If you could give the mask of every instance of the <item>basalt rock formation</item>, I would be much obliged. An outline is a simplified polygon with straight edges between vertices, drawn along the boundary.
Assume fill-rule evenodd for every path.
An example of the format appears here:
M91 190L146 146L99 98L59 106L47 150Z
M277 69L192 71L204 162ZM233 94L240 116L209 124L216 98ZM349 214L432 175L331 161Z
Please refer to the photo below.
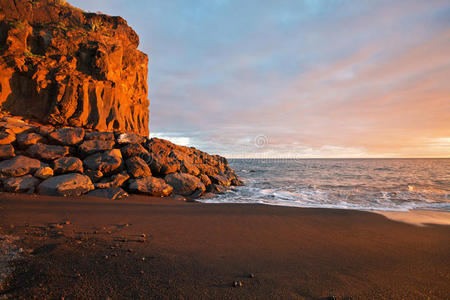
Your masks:
M61 0L0 0L0 104L1 110L45 124L64 126L80 127L102 131L129 131L148 136L147 61L147 55L138 50L139 40L138 36L121 17L113 17L101 14L87 13L73 7Z

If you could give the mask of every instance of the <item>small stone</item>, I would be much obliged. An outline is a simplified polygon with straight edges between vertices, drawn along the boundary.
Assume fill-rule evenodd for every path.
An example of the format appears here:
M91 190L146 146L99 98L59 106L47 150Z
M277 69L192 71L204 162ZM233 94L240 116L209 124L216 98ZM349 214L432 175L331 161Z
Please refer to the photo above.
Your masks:
M126 250L131 253L134 251L131 249Z
M47 179L53 176L54 174L53 169L49 167L43 167L36 170L36 172L34 174L35 177L42 179Z
M144 257L141 258L142 261L146 261L146 258Z
M142 243L146 242L145 238L141 238L137 241L141 243Z
M233 283L233 287L242 287L243 285L241 281L234 281Z
M81 274L79 272L78 274L77 272L76 277L81 278Z
M250 278L255 278L255 274L251 273L247 276Z
M71 222L67 220L67 221L64 222L65 225L70 225L71 223Z
M144 271L142 270L141 269L140 274L144 274Z
M144 238L147 236L145 235L147 234L143 233L142 232L141 237L145 237Z
M109 259L109 255L108 257L106 254L105 259Z

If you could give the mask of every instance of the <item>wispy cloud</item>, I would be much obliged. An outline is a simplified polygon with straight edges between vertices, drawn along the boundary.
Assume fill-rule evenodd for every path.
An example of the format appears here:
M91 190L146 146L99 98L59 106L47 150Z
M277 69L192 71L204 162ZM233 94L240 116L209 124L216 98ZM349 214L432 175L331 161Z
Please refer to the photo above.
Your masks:
M121 1L103 0L99 1L73 0L73 4L82 8L125 17L140 35L142 50L150 54L149 86L150 96L150 130L209 151L230 156L360 157L397 156L414 157L450 156L449 143L439 143L450 138L450 55L450 3L444 0L378 1L225 1ZM268 142L262 147L255 147L255 138L261 135L267 136Z

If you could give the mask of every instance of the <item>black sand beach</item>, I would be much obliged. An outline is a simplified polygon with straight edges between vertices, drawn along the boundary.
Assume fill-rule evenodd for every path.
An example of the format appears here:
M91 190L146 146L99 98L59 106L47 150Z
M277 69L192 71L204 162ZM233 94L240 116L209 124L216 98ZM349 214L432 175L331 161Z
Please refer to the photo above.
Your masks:
M125 200L112 201L86 197L66 198L5 194L0 194L1 234L21 237L16 246L23 248L23 259L15 262L16 270L1 295L12 298L65 299L319 299L334 296L338 299L444 299L450 295L450 227L435 225L423 227L392 221L380 215L361 211L323 209L308 209L255 205L185 203L177 200L133 196ZM241 282L242 287L232 287L235 281Z

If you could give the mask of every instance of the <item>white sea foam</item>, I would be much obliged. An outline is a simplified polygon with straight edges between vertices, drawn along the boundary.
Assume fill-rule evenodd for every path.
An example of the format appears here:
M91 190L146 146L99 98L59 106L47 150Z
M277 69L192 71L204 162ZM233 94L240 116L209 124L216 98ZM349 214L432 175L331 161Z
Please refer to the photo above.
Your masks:
M231 161L232 166L239 170L254 170L254 172L237 172L246 182L245 186L231 189L227 193L201 201L211 203L258 203L272 205L303 207L391 211L407 211L415 209L424 209L450 212L450 160L375 160L284 160L280 161L264 160L259 161L235 160Z

